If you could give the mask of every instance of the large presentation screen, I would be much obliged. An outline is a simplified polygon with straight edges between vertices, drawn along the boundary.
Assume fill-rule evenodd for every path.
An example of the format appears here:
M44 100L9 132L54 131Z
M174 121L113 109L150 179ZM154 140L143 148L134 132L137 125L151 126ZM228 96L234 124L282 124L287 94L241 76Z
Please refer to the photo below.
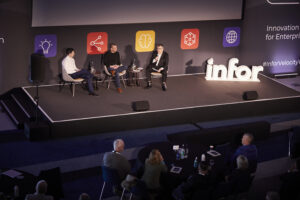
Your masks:
M215 20L220 20L241 19L242 11L242 0L33 0L32 17L32 27L55 26L86 25L121 24L142 23L169 22L194 21Z

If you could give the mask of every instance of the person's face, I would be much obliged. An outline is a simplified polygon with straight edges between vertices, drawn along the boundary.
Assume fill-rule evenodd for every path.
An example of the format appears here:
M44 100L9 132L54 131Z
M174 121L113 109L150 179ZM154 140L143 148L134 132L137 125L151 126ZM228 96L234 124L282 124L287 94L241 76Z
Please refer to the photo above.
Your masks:
M162 46L157 46L156 51L157 49L158 54L162 54L164 49Z
M117 52L117 46L116 45L112 45L110 51L111 49L112 54L113 53Z
M122 141L119 148L119 152L123 152L125 147L124 141L123 143Z
M247 135L243 135L242 140L242 144L244 145L248 145L250 140L248 136Z
M75 51L73 51L68 55L73 58L75 55Z

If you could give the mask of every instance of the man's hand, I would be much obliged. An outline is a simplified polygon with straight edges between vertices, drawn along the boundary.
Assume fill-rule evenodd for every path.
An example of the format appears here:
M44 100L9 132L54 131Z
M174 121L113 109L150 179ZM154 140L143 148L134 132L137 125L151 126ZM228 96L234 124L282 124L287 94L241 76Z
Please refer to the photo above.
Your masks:
M160 72L165 69L162 67L160 68L159 68L158 72Z
M119 68L119 65L112 65L109 67L115 69Z

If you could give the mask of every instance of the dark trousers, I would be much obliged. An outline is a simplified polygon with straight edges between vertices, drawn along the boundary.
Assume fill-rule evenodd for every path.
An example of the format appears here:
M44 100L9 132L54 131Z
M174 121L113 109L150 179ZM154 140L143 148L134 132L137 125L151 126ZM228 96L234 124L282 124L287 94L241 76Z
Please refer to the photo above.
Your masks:
M73 79L82 78L86 80L88 84L88 88L89 92L94 92L92 81L93 80L93 76L88 70L84 69L81 70L72 74L69 74Z
M151 82L151 73L153 72L157 72L151 68L156 67L155 65L149 65L146 69L146 77L148 82ZM167 78L167 72L165 69L160 72L162 75L162 82L166 82Z
M125 70L127 70L127 66L121 66L116 69L111 68L109 67L108 69L110 73L114 70L115 72L115 77L116 87L119 88L120 88L120 80L119 73Z

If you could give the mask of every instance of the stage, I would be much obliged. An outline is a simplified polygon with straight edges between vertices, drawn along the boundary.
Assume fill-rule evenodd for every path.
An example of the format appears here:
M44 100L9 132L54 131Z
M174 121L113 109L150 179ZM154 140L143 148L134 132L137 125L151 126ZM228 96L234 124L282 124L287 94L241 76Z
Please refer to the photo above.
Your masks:
M152 89L144 89L145 83L142 79L142 87L129 87L123 88L123 94L117 93L113 83L110 89L100 86L96 92L100 96L89 96L87 91L82 88L81 85L76 85L75 97L72 97L71 91L67 85L59 92L59 85L41 86L39 90L40 102L40 109L44 116L48 119L51 124L51 131L53 137L80 135L123 130L145 128L177 124L188 123L256 116L300 111L300 93L281 84L263 75L259 75L260 82L207 81L204 74L192 74L169 77L167 81L168 91L162 91L159 79L154 79ZM148 100L150 104L150 110L143 112L134 112L131 107L132 101ZM244 101L242 97L243 92L256 90L259 96L258 100ZM23 91L33 100L35 93L35 87L22 87Z

